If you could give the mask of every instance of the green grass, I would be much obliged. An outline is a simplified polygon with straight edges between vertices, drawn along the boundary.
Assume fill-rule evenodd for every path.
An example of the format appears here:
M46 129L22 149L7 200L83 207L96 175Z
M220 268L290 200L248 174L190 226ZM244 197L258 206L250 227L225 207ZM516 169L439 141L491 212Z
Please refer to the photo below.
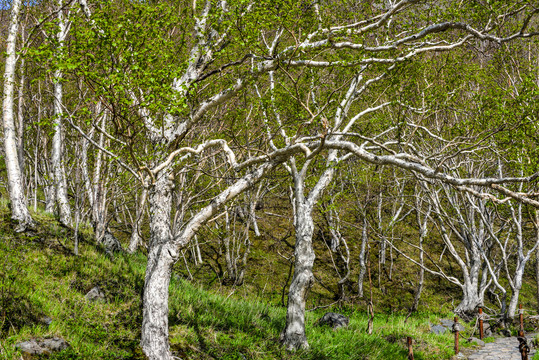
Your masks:
M62 336L72 347L49 358L56 359L142 359L139 343L141 318L141 301L146 257L142 255L117 255L113 260L93 244L89 233L85 233L85 239L80 246L80 256L74 256L71 251L73 234L70 230L60 227L51 216L40 214L34 214L41 225L35 234L13 234L6 210L0 210L0 258L5 260L0 266L0 359L19 359L20 355L14 347L16 343L34 337ZM405 316L398 313L376 314L373 335L366 335L368 317L364 310L350 305L340 309L321 309L307 313L307 335L312 348L292 354L283 350L278 341L280 331L283 327L286 309L278 304L273 297L250 297L240 288L223 288L209 291L198 285L191 284L175 273L170 284L170 343L175 354L186 359L405 359L407 355L405 340L410 335L414 340L415 359L449 359L453 354L453 336L449 333L439 335L429 334L430 322L437 322L441 316L450 318L451 314L419 313L405 321ZM326 327L316 327L313 323L327 311L332 310L350 315L350 327L335 331ZM100 286L106 296L106 302L89 302L83 297L93 286ZM47 328L42 319L45 315L53 319Z

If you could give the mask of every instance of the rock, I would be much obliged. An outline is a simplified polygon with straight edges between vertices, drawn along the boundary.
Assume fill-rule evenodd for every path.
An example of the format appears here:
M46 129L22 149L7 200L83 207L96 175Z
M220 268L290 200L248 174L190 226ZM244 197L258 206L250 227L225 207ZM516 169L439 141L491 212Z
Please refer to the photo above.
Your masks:
M440 322L442 325L443 326L447 328L451 328L453 326L454 322L453 320L447 319L441 319Z
M105 296L104 294L98 286L97 286L93 288L85 295L85 298L89 301L97 301L104 302L105 300Z
M507 337L511 337L511 332L509 330L505 329L500 329L499 332L500 335Z
M49 354L53 352L57 352L66 349L70 346L64 339L56 337L52 338L40 340L38 339L31 339L27 341L15 344L15 347L19 349L23 353L31 355L38 355Z
M106 230L104 235L102 239L101 240L101 244L105 247L106 251L110 254L123 251L121 244L119 241L113 234Z
M55 337L55 338L44 339L44 340L39 343L42 347L49 349L53 352L61 351L68 348L70 346L69 345L64 339Z
M50 327L48 326L52 323L53 319L47 316L44 316L40 318L40 322L47 327Z
M473 337L472 337L468 339L468 343L469 342L474 345L483 346L485 346L485 342L477 338Z
M337 313L329 312L328 312L320 319L315 323L320 326L323 325L327 325L333 327L333 329L335 329L343 327L347 327L349 323L349 319L345 316Z
M431 328L431 333L437 334L437 335L445 333L448 329L447 327L440 325L433 325Z
M15 348L18 348L22 353L31 354L44 354L46 350L40 347L35 339L32 339L27 341L15 344Z

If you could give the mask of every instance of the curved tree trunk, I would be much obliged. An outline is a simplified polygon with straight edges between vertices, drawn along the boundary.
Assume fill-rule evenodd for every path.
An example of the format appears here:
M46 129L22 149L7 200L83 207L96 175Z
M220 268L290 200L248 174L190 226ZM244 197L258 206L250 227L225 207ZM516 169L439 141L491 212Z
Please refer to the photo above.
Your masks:
M180 250L188 244L201 226L207 222L218 210L223 205L254 185L269 171L275 168L280 163L276 162L269 162L262 165L255 170L248 173L227 188L218 195L206 206L198 211L181 230L176 229L174 239L172 234L171 221L172 194L173 184L170 171L165 169L155 175L155 183L151 185L149 192L150 218L150 238L148 259L143 297L143 321L141 333L141 347L150 360L168 360L173 358L169 350L168 329L168 288L170 280L172 266L178 259Z
M12 215L12 219L18 223L16 231L23 231L35 225L33 220L27 207L27 200L24 193L23 184L23 180L18 157L17 140L16 131L13 113L14 97L14 86L16 59L16 41L19 23L19 16L21 5L21 0L13 0L7 42L4 79L3 106L3 115L5 158L8 180L8 186Z

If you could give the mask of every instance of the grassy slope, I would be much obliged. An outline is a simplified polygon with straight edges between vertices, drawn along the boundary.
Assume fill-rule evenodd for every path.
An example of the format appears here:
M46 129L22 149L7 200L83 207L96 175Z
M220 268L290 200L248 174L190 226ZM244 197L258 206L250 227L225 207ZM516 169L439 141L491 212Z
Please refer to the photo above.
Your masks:
M141 299L145 262L144 256L118 255L112 260L89 241L82 241L80 257L74 256L70 250L73 234L57 225L53 218L40 214L35 214L41 225L36 234L14 234L11 229L7 210L3 206L0 210L0 259L5 259L0 265L0 342L2 351L0 358L13 359L21 358L12 345L32 337L62 336L71 344L72 348L52 357L58 359L143 359L138 345L141 319ZM429 321L435 322L442 315L421 313L411 317L406 324L403 315L377 314L374 324L374 335L366 335L367 319L366 313L350 306L336 310L352 317L349 329L336 331L312 325L329 309L321 309L307 313L307 333L311 346L311 350L292 354L283 351L278 344L278 337L284 321L285 309L275 303L275 295L254 297L245 289L228 287L209 291L189 283L176 274L171 281L170 316L171 345L176 355L189 359L406 359L405 338L410 335L415 339L415 359L446 359L452 356L452 335L429 335ZM98 284L106 293L106 302L88 302L83 295ZM52 323L47 328L42 319L45 315L52 318Z

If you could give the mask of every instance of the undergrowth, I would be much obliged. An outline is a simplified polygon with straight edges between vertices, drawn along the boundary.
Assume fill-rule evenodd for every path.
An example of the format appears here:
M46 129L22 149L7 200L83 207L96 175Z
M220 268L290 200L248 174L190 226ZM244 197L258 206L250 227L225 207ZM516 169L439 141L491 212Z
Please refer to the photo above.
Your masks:
M69 349L50 356L51 359L144 359L139 346L143 282L145 266L145 255L116 254L113 259L94 245L88 231L81 233L80 255L76 256L71 252L73 236L72 230L59 226L53 218L45 214L33 214L40 225L35 232L20 234L13 233L6 209L0 209L0 258L4 260L0 267L0 359L20 359L14 344L31 338L62 337L71 345ZM351 317L349 328L335 331L329 328L315 326L315 321L332 308L326 308L308 312L306 318L307 335L312 348L290 354L279 345L279 334L284 325L286 309L271 298L236 296L234 287L219 291L209 291L174 274L170 286L170 343L175 355L185 359L401 359L407 358L406 336L414 338L414 359L449 359L453 354L452 334L436 335L429 333L430 325L451 314L418 313L406 320L405 314L375 314L373 335L366 335L368 317L366 312L351 305L334 310ZM105 295L105 301L90 302L84 295L98 285Z

